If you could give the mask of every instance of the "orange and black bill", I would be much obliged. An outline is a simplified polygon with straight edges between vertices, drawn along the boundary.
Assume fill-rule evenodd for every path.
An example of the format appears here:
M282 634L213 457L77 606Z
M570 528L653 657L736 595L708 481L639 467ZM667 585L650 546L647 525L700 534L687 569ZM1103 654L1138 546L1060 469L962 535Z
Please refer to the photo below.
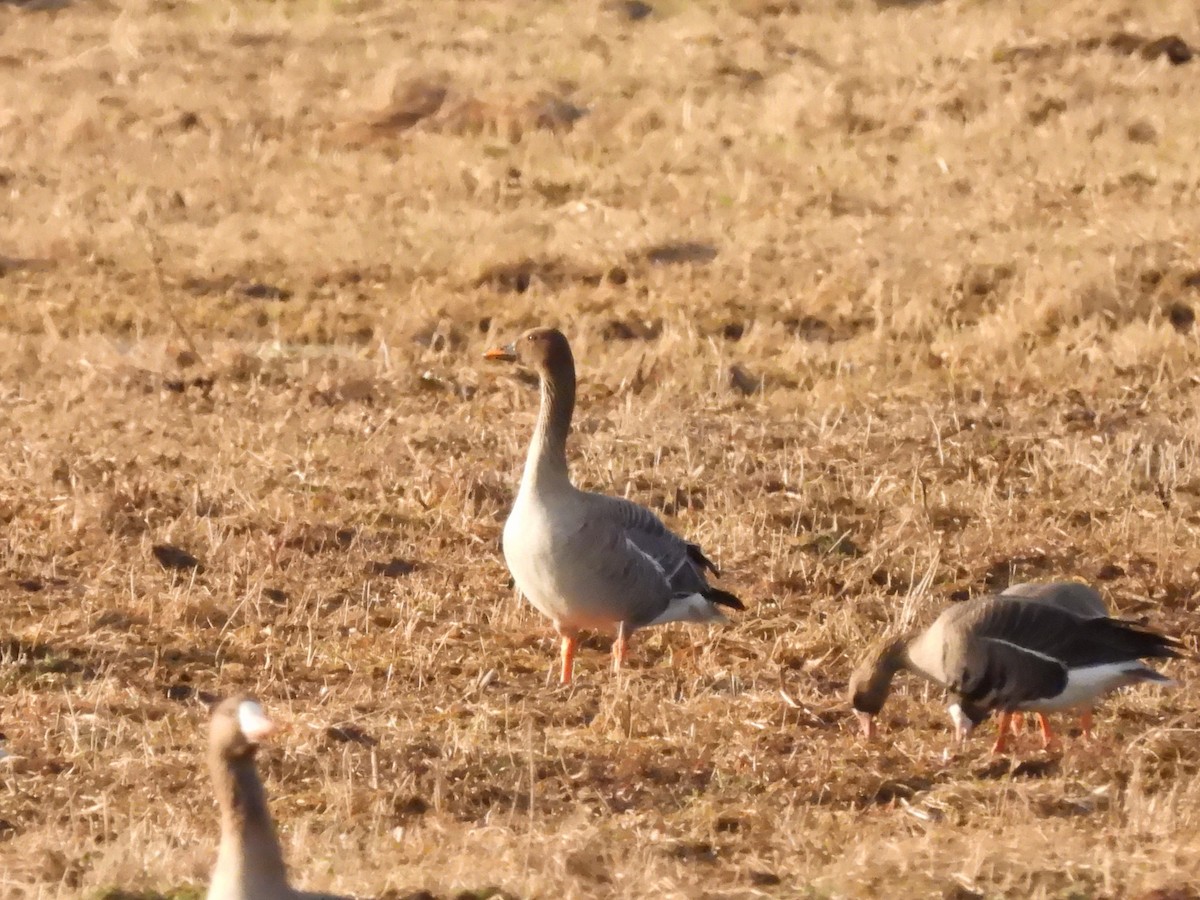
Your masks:
M489 360L511 362L517 360L517 355L515 345L511 343L502 347L491 348L485 352L484 358Z

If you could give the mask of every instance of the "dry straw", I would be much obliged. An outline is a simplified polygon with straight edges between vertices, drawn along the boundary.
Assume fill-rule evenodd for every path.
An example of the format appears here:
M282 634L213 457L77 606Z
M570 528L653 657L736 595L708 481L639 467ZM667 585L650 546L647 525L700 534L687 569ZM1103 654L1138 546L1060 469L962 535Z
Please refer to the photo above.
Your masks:
M216 813L202 767L206 695L251 691L292 729L261 761L297 883L367 896L426 889L443 898L496 885L519 897L1126 897L1193 883L1200 858L1195 664L1171 664L1181 690L1129 692L1100 708L1096 743L1013 761L977 753L942 762L949 733L940 698L906 685L887 709L884 741L867 748L844 712L842 690L857 653L886 630L926 621L947 601L1020 580L1072 575L1099 582L1115 609L1182 635L1193 650L1200 490L1194 305L1200 300L1199 132L1190 125L1197 65L1161 37L1200 41L1192 2L659 2L628 4L230 2L115 5L0 6L0 690L0 897L94 897L112 886L165 893L202 884L215 852ZM647 633L622 680L607 672L604 636L583 645L573 691L547 685L553 636L510 589L497 544L535 410L530 384L480 362L485 345L541 322L569 331L583 379L571 457L578 482L646 502L711 551L750 610L730 629Z

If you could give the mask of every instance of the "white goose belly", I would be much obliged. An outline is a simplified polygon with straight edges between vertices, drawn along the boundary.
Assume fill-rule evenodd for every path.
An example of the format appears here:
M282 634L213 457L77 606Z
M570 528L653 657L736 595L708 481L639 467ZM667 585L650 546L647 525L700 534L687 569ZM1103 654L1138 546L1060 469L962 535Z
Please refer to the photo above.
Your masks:
M1053 712L1091 705L1104 694L1138 681L1137 673L1143 668L1137 664L1125 662L1099 665L1070 669L1064 690L1057 696L1039 699L1020 704L1018 708L1023 711L1040 712Z
M604 548L589 546L579 533L581 524L570 508L559 510L553 523L532 504L524 505L519 498L504 527L503 549L506 562L518 589L540 612L568 631L580 629L612 631L622 622L633 618L640 605L635 597L624 596L596 573L602 570L589 555L603 553Z

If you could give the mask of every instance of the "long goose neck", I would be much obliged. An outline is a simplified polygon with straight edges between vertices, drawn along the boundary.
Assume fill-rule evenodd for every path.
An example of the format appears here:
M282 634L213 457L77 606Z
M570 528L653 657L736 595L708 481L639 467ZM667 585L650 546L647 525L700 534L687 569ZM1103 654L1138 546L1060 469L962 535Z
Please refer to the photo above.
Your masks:
M897 673L903 670L912 668L909 650L914 638L914 634L905 634L888 643L882 650L876 662L874 674L872 681L875 689L882 692L885 697L888 692L892 681Z
M910 649L916 637L916 633L906 633L890 643L885 650L882 660L883 667L893 676L901 670L911 668L912 664Z
M531 487L535 484L551 486L569 483L566 447L575 405L576 378L573 360L568 356L551 369L540 373L540 409L523 476L523 483Z
M282 893L287 889L286 867L267 804L266 794L251 754L231 759L215 749L209 759L221 813L221 838L216 871L237 882L253 886L260 890L275 887Z

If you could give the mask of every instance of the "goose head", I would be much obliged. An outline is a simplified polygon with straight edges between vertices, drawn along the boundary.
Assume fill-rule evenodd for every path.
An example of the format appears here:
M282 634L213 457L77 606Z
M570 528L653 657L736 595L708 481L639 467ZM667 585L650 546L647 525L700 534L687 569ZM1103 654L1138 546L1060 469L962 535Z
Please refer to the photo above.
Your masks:
M904 657L907 641L902 638L877 645L864 659L852 674L847 691L852 708L859 722L863 736L869 740L875 736L875 718L882 709L888 698L894 676L904 665Z
M210 746L215 754L227 760L234 760L252 758L261 742L276 729L256 699L242 696L224 700L214 708L210 728Z
M544 377L552 377L559 373L573 370L573 360L568 340L558 329L547 327L538 327L525 332L513 342L501 347L490 349L484 354L486 359L505 362L516 362L529 367Z

